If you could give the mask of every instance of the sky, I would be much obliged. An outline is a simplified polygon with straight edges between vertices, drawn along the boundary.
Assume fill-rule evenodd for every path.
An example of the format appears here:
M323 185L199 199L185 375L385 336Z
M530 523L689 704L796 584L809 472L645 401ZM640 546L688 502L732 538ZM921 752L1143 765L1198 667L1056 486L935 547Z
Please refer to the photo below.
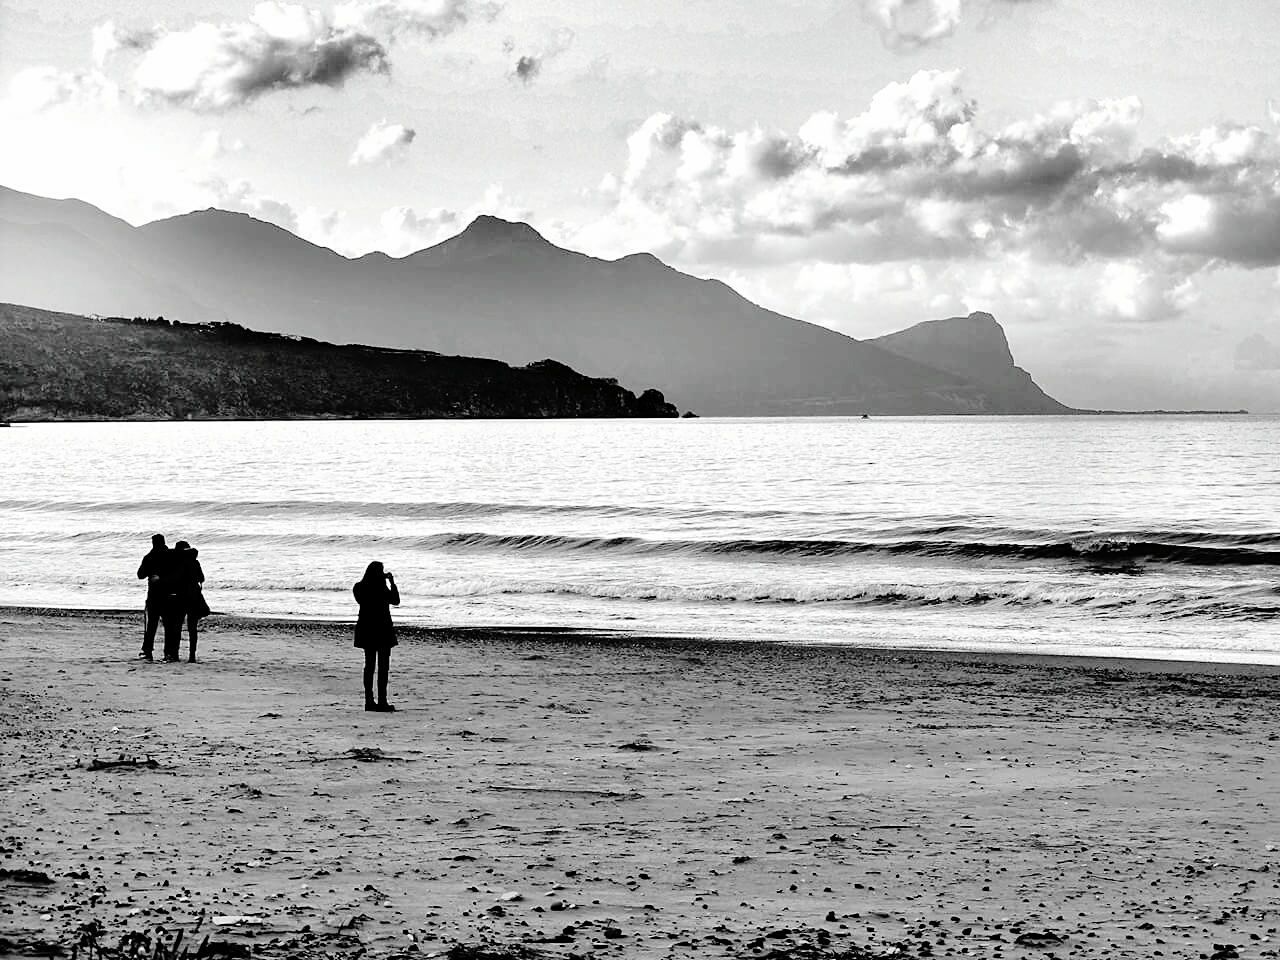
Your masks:
M931 319L986 309L1004 325L1017 360L1053 395L1071 405L1108 408L1280 408L1280 3L1269 0L722 0L133 0L0 0L0 184L45 196L81 198L135 224L211 206L246 212L351 256L377 249L399 256L455 234L480 212L529 221L553 242L606 258L646 249L687 273L723 279L756 303L863 338Z

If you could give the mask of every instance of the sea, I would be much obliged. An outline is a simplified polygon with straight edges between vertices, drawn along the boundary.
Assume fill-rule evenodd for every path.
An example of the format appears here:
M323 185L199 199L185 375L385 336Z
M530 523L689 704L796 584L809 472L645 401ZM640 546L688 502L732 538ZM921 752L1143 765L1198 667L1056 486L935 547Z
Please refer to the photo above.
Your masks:
M433 626L569 628L620 636L678 636L761 642L1280 663L1280 416L1083 416L1079 417L362 421L21 424L0 431L0 605L141 610L145 587L134 574L154 532L197 546L207 578L205 594L217 614L350 621L356 612L350 589L371 559L396 573L403 600L397 621ZM216 643L217 616L208 623L209 644Z

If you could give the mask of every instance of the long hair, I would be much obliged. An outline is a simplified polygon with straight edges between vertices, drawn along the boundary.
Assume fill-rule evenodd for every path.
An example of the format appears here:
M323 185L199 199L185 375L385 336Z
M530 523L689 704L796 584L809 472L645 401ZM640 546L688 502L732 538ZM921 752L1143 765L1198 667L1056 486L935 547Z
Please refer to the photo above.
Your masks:
M367 586L383 586L385 582L385 578L383 564L379 561L371 561L368 566L362 578L361 583Z

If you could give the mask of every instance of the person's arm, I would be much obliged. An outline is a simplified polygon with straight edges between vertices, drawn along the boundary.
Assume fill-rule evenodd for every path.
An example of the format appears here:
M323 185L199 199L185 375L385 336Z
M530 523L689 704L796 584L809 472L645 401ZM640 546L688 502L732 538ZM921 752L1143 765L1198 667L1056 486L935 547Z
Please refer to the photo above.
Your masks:
M400 596L393 576L388 575L388 599L390 604L398 606L400 603Z
M143 557L137 572L137 579L145 579L148 577L149 569L149 563L150 555L148 554Z
M205 581L205 576L198 560L196 560L194 566L194 574L196 583L201 584Z

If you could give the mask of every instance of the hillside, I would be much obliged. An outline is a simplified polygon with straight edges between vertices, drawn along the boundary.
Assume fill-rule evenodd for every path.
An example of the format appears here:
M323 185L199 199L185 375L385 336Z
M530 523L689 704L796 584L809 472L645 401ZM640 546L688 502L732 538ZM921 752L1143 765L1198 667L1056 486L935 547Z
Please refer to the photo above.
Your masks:
M962 374L759 307L720 282L689 277L645 253L605 261L554 246L529 225L481 216L458 236L400 259L377 253L351 260L249 216L214 210L199 211L135 228L79 201L54 201L0 188L0 299L79 313L165 316L186 321L231 321L247 327L322 339L491 357L518 364L550 356L588 375L613 377L634 390L657 385L679 406L712 415L1030 413L1025 390L974 380Z
M560 363L546 360L515 368L494 360L360 346L344 346L253 331L229 324L194 325L120 319L101 320L0 303L0 417L14 420L506 417L674 417L678 412L654 389L638 397L612 381L585 377Z

